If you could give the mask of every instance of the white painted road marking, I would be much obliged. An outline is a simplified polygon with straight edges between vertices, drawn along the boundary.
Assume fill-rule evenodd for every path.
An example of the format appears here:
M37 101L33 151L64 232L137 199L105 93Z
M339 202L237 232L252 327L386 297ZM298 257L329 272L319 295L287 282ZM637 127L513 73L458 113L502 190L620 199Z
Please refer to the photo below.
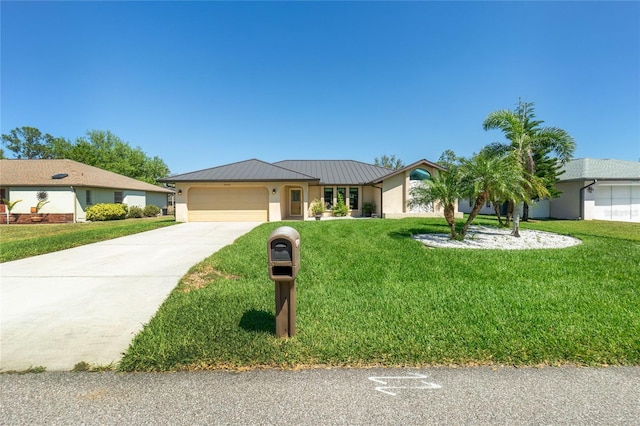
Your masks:
M369 380L385 385L387 385L389 380L417 380L424 385L420 386L378 386L374 389L376 390L389 395L396 396L396 393L390 391L387 389L440 389L442 386L435 383L428 382L420 379L425 379L429 376L416 373L410 373L409 372L410 376L402 376L380 377L369 377Z

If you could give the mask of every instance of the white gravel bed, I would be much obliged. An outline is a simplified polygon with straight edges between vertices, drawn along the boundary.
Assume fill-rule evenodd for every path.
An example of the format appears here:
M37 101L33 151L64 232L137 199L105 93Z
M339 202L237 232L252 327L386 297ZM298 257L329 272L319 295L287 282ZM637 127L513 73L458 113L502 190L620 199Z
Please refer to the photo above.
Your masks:
M540 249L563 248L580 244L581 240L572 237L541 231L520 229L520 238L511 236L511 229L503 229L481 226L471 226L463 241L451 240L449 234L421 234L415 235L412 237L429 247L438 248L488 249L513 250Z

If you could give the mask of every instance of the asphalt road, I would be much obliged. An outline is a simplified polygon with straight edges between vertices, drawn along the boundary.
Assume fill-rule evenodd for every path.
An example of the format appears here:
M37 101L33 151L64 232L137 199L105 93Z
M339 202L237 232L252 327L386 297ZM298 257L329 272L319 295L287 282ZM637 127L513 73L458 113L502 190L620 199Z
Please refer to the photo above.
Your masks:
M247 372L135 373L47 373L22 375L0 374L0 423L5 425L24 424L279 424L386 424L575 424L640 425L640 367L581 368L569 367L523 368L504 367L500 368L481 367L473 368L383 369L322 369L291 371L265 370Z

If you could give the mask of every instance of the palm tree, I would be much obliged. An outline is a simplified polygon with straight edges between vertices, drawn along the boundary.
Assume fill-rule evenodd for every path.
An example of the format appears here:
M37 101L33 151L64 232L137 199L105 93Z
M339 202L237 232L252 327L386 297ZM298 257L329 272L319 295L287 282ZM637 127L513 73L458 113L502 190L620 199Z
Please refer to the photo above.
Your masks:
M16 204L22 201L22 200L11 201L8 199L4 199L3 197L2 201L5 206L6 206L7 224L9 224L9 214L10 216L12 210Z
M468 199L475 200L472 209L461 231L462 238L466 235L469 227L487 200L494 202L498 199L521 199L526 198L527 181L517 158L514 153L496 154L490 150L485 148L468 160L463 160L462 168L463 168L465 194Z
M460 167L457 163L455 155L450 151L446 151L441 157L439 163L448 169L445 171L439 171L432 174L431 179L422 182L410 190L410 196L409 207L423 207L432 204L442 206L444 213L445 219L450 229L450 239L459 239L456 231L455 218L457 200L463 196L464 190Z
M555 127L541 127L543 121L535 120L534 103L522 102L520 99L516 111L506 110L501 110L490 113L483 123L484 130L500 129L510 142L506 144L500 143L493 143L487 148L495 153L503 153L509 151L514 151L529 181L529 189L538 188L540 182L535 183L531 182L530 178L537 176L546 188L548 193L554 193L553 189L556 179L556 173L559 167L571 159L575 148L575 141L565 130ZM536 163L549 162L549 154L554 152L558 163L556 167L546 167L539 171ZM528 220L528 202L524 203L523 220ZM529 198L539 194L529 193Z

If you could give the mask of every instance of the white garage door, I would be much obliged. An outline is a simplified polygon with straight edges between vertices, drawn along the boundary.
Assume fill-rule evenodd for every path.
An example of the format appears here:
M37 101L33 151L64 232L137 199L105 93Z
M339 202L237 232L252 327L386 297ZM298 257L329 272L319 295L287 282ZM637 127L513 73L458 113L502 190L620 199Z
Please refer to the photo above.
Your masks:
M258 222L268 221L268 193L266 188L190 188L188 196L189 222L196 222L244 221Z
M619 186L600 186L596 187L595 194L594 219L633 222L640 222L640 186L628 185L621 185Z

